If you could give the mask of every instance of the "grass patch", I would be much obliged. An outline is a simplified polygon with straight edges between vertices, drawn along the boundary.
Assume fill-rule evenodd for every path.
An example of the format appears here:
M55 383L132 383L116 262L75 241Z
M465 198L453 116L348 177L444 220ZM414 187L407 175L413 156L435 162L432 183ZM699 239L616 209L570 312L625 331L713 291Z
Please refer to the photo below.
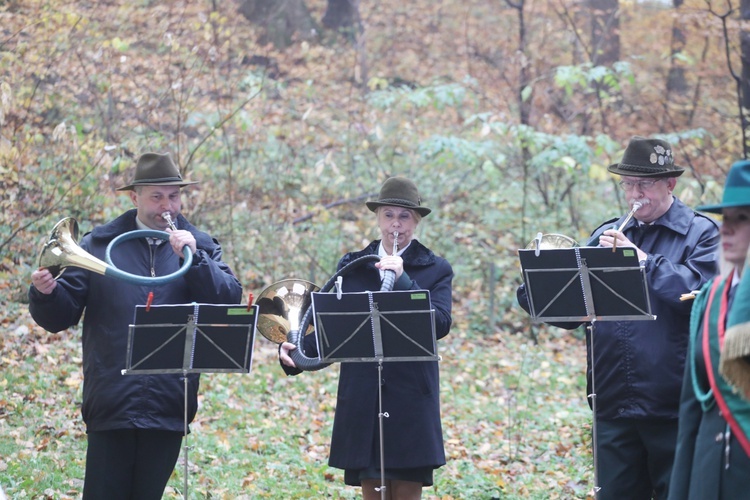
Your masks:
M497 333L479 338L457 325L450 336L440 341L443 430L448 464L435 473L435 486L424 490L423 499L470 499L587 498L594 480L590 448L590 412L585 401L585 351L581 340L569 335L542 335L538 346L521 336ZM276 347L261 337L256 340L253 368L250 374L207 374L202 376L199 412L188 440L188 478L191 497L227 499L283 498L290 499L359 499L359 489L343 486L343 472L326 466L338 375L338 367L294 377L285 377L276 360ZM80 412L81 359L78 331L72 330L52 335L33 325L28 315L19 315L18 323L8 325L2 338L0 420L0 483L9 498L78 498L82 490L86 439ZM184 486L184 449L164 497L182 498Z

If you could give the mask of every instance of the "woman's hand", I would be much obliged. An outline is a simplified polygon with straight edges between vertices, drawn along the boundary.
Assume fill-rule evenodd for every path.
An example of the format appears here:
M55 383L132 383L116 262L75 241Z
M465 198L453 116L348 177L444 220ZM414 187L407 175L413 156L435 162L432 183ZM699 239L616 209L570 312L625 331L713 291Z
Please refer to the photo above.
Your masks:
M403 259L399 256L386 256L381 258L381 260L374 265L381 270L390 270L394 271L397 280L403 273Z

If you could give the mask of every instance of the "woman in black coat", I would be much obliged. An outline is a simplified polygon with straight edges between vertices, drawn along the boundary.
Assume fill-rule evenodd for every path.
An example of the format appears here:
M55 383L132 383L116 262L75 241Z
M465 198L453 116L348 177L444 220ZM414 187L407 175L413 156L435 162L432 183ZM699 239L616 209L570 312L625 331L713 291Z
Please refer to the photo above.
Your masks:
M435 311L435 330L437 340L449 334L451 323L451 301L453 272L450 264L414 239L414 233L422 217L432 212L429 208L422 206L416 185L410 180L400 177L391 177L383 183L378 200L367 202L367 207L376 214L382 239L373 241L363 250L344 255L339 263L339 269L364 255L380 255L380 261L357 267L343 278L343 292L379 291L384 272L389 270L395 273L394 290L430 290L431 306ZM387 499L420 499L422 487L433 485L433 470L445 464L440 414L438 365L436 361L400 361L383 363L381 376L382 408L389 416L383 419L384 475ZM342 363L332 437L329 466L344 469L346 485L362 486L364 500L381 498L378 363ZM295 367L289 352L297 347L285 341L280 348L280 362L289 367ZM315 352L313 335L305 337L305 352ZM394 256L394 236L396 232L396 251Z

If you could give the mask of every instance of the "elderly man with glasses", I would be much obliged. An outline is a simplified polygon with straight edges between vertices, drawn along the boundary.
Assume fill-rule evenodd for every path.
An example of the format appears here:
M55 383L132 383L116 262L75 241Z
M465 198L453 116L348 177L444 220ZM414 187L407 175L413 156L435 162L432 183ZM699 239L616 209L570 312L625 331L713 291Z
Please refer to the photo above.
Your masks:
M610 165L608 171L621 177L619 184L624 191L631 211L636 203L640 207L633 213L606 221L592 233L588 246L633 247L644 270L655 321L603 321L596 324L593 366L596 376L596 447L599 499L667 499L678 428L679 399L689 334L690 301L681 300L682 295L698 289L718 272L717 261L719 234L716 222L690 209L673 195L677 180L685 169L675 166L671 147L665 140L632 137L620 163ZM587 394L592 394L591 332L587 328ZM528 310L526 291L523 285L518 289L519 304ZM553 324L570 330L580 325L574 323Z

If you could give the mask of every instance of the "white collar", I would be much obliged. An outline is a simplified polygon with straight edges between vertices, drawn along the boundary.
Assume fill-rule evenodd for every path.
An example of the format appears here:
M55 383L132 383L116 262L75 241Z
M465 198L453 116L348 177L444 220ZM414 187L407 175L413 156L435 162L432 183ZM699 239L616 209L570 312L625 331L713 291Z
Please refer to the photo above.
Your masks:
M390 256L392 254L388 254L384 248L383 244L381 239L381 241L378 248L378 254L381 258L386 256ZM397 256L401 256L411 243L411 240L405 247L401 248L397 251Z
M150 237L146 237L149 244L156 245L160 245L167 240L159 238ZM153 230L153 229L145 225L136 215L136 225L139 230Z

